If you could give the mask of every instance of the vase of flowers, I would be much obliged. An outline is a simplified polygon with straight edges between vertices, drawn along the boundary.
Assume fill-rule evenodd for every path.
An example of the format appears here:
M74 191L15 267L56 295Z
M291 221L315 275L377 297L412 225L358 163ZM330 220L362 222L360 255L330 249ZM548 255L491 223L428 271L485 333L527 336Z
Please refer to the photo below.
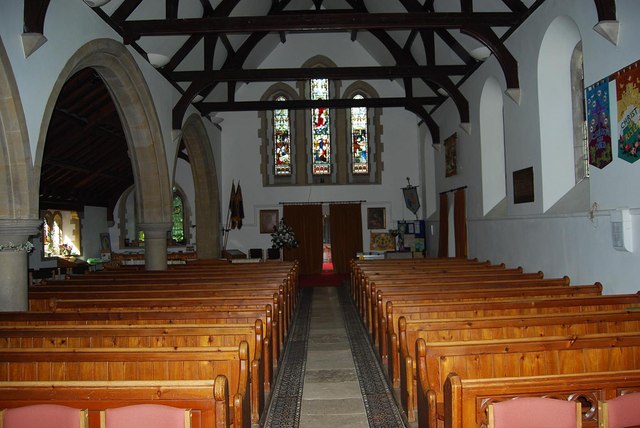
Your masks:
M296 248L299 246L299 242L296 240L294 231L290 226L286 224L283 217L279 222L274 228L274 231L271 235L272 248L279 249L282 257L282 249L288 249Z

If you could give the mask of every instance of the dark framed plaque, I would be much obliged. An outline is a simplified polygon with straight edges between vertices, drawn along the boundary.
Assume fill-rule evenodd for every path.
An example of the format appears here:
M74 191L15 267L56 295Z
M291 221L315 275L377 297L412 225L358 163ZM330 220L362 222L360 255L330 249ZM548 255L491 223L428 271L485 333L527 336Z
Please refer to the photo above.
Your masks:
M513 172L513 184L514 204L534 202L534 178L533 167L530 167Z

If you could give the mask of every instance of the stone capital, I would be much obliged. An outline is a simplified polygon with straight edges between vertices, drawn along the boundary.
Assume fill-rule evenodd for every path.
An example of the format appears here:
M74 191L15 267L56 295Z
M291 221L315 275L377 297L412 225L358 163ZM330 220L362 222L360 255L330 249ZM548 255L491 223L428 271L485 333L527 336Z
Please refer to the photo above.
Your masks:
M138 224L139 228L144 231L145 237L145 241L147 237L152 239L157 238L165 239L167 232L171 230L172 223L166 222L162 223L142 223Z
M40 233L39 228L43 221L39 219L0 219L0 247L4 246L5 247L9 246L18 247L18 249L28 241L30 236L37 235Z

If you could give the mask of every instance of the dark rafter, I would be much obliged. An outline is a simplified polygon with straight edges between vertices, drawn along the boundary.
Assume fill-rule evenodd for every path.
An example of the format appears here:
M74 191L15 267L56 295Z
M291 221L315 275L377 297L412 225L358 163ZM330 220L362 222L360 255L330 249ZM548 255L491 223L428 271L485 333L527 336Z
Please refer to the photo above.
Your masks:
M510 52L489 27L485 26L468 26L460 31L471 36L482 42L486 46L487 46L496 57L500 64L504 73L508 89L519 89L518 65L516 60Z
M150 20L128 21L122 24L132 40L144 36L158 36L213 33L242 33L292 31L309 31L320 32L324 31L367 30L389 30L443 28L451 29L462 28L468 25L483 25L508 27L516 23L520 15L509 12L497 13L434 13L415 12L411 13L380 13L376 14L360 13L307 13L285 14L256 17L212 17L169 20Z
M520 0L502 0L505 5L512 11L518 13L526 13L527 11L527 6Z
M166 73L167 77L177 82L202 81L237 81L241 82L264 81L286 81L305 80L313 78L344 79L354 80L359 79L393 79L406 77L415 78L422 78L426 75L439 75L443 76L454 75L465 75L468 71L468 67L464 65L432 66L407 66L400 65L396 66L358 67L296 68L254 69L240 69L205 71L176 71Z
M597 8L598 20L599 22L604 21L616 21L616 5L615 0L595 0L596 10Z
M131 17L144 0L123 0L109 17L99 7L93 10L121 35L125 44L144 55L136 41L142 37L181 35L188 36L166 65L158 70L182 95L173 108L172 127L180 130L185 113L197 94L206 97L221 84L225 85L226 100L215 104L200 102L193 104L203 114L212 111L231 111L234 103L244 108L248 105L235 103L235 92L239 83L301 81L316 77L324 77L335 80L401 79L405 90L405 102L397 104L418 115L434 134L438 127L430 118L426 108L436 109L446 98L441 93L443 88L451 98L459 112L461 122L468 122L470 117L468 101L457 88L481 65L458 40L458 32L474 38L490 49L502 68L508 89L518 89L518 64L503 42L544 0L536 0L528 7L523 0L500 0L503 12L482 12L479 0L452 0L460 12L438 12L432 0L394 0L407 11L402 13L369 13L364 0L344 0L342 9L333 9L323 0L311 0L309 9L297 10L291 0L271 0L269 12L261 16L246 16L235 8L245 0L198 0L202 6L202 17L179 18L180 0L159 1L164 10L164 19L136 20ZM395 60L394 66L364 67L341 67L318 69L245 69L246 61L268 34L277 34L283 44L287 42L287 33L312 33L331 32L349 32L352 42L358 39L358 32L370 32ZM438 64L435 51L441 40L460 60L459 66ZM600 21L615 19L615 0L594 0ZM437 95L425 98L413 98L415 84L419 79ZM185 59L194 55L197 48L202 59L196 69L184 66ZM230 40L230 34L247 35L242 43L234 48ZM401 44L392 34L393 30L407 30L408 34ZM424 57L419 64L414 55L419 45ZM225 58L222 66L214 66L214 58ZM495 26L505 30L499 38L494 31ZM31 4L48 4L48 0L34 0ZM32 11L28 22L38 22ZM255 104L257 110L263 109L265 104ZM25 5L25 28L28 19ZM224 50L215 50L224 45Z
M24 6L23 17L24 21L23 28L23 33L35 33L44 34L44 25L46 13L49 5L50 0L30 0L24 2Z
M206 113L228 111L261 111L279 109L290 109L288 110L319 108L321 107L334 108L368 107L368 108L385 107L405 107L415 105L433 105L441 101L439 97L391 97L387 98L340 99L318 100L311 100L307 99L278 101L273 100L265 101L247 101L225 102L203 102L199 103L200 109Z

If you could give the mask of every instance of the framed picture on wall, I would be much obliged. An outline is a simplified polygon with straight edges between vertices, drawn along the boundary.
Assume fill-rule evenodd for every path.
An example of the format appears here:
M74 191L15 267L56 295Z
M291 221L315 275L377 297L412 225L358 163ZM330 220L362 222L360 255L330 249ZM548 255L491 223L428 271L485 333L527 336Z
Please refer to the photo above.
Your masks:
M394 251L396 248L396 239L387 232L370 232L370 251Z
M273 233L275 228L278 224L279 220L279 212L276 208L275 210L260 210L260 233L268 234Z
M513 184L514 204L534 202L534 176L533 167L529 167L513 172Z
M100 233L101 251L101 253L110 253L112 252L111 247L110 237L109 233Z
M386 215L384 206L377 208L367 208L367 229L386 229Z

